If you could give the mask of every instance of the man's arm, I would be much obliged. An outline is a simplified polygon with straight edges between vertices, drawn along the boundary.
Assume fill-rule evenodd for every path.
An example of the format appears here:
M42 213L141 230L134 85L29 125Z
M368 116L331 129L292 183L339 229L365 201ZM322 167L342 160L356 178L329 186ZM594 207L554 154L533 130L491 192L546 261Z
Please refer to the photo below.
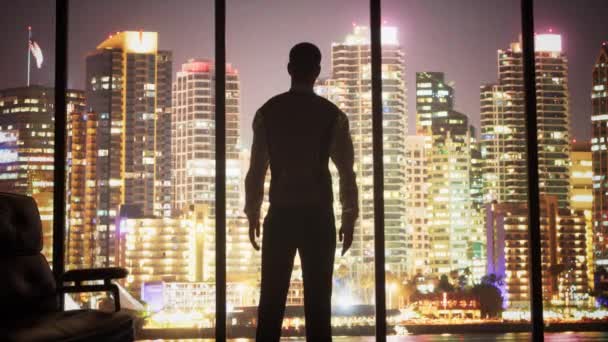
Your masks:
M260 250L255 238L260 236L260 210L264 195L264 182L265 176L269 163L269 157L266 139L266 135L261 112L257 111L253 123L253 142L251 150L250 166L245 180L246 202L244 210L249 222L249 235L251 243L256 250Z
M343 245L342 256L349 249L353 239L354 229L354 225L359 213L358 200L358 190L356 182L356 175L354 171L354 150L349 128L348 117L341 111L334 126L330 150L330 155L332 160L338 169L340 190L340 200L342 208L342 214L341 218L342 224L339 232L341 241L344 240Z

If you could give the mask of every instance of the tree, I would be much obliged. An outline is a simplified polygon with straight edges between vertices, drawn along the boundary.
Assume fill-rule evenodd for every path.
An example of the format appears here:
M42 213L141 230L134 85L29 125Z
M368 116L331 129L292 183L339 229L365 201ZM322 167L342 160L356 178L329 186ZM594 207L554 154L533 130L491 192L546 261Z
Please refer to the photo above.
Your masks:
M474 285L472 292L476 297L480 305L480 312L482 317L495 318L499 318L503 309L502 305L503 303L503 298L501 289L504 285L504 281L502 276L498 276L495 274L491 274L482 276L481 283Z
M494 318L500 318L503 309L502 306L503 298L500 289L492 285L488 284L480 283L482 284L477 284L473 287L472 292L476 296L480 306L481 317Z
M436 288L436 292L452 292L454 291L454 287L449 281L448 275L442 274L440 278L439 282Z

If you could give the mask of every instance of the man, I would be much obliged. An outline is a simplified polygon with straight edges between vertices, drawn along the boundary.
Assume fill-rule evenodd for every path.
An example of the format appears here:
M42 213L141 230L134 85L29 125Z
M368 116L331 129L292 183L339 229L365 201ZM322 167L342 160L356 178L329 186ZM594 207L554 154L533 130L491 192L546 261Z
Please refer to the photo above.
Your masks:
M358 198L355 174L353 170L354 154L347 117L338 107L313 92L313 86L320 72L321 53L315 45L308 43L299 43L292 48L289 55L288 71L291 77L291 87L289 91L274 97L264 104L257 112L253 124L254 134L250 165L246 180L246 203L245 212L249 221L249 236L254 249L260 250L255 238L260 236L260 208L263 200L264 180L268 165L271 171L271 180L269 198L270 208L263 225L261 296L258 311L256 341L279 341L287 294L296 250L300 255L304 288L306 331L307 341L318 342L331 341L331 300L333 267L336 244L336 229L334 221L332 185L328 165L330 157L338 169L340 180L340 199L342 207L341 226L338 236L343 243L342 256L352 245L355 221L358 215Z

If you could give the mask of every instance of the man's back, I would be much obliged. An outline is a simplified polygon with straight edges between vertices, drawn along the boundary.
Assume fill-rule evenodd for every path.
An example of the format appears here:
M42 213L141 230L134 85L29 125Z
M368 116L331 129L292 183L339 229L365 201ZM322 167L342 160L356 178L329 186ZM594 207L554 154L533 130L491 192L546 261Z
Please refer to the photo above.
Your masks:
M335 124L341 114L340 110L330 102L310 92L293 90L277 96L268 101L260 110L258 114L265 131L270 163L271 175L270 201L273 205L289 207L312 206L329 206L332 202L331 179L328 167L331 140Z

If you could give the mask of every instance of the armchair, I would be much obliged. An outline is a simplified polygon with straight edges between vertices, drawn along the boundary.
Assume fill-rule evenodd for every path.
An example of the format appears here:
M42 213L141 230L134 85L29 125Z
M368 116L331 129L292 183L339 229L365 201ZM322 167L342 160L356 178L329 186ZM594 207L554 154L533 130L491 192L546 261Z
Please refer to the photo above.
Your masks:
M120 268L110 268L79 270L72 270L64 273L60 279L62 284L57 285L47 261L41 253L42 247L42 229L39 212L35 201L30 197L14 194L0 193L0 336L3 341L134 341L133 318L120 310L118 287L110 280L127 277L127 270ZM87 292L106 291L113 293L115 304L115 312L104 312L96 310L84 310L62 311L59 306L59 298L66 293ZM82 282L92 280L103 280L103 285L83 285Z

